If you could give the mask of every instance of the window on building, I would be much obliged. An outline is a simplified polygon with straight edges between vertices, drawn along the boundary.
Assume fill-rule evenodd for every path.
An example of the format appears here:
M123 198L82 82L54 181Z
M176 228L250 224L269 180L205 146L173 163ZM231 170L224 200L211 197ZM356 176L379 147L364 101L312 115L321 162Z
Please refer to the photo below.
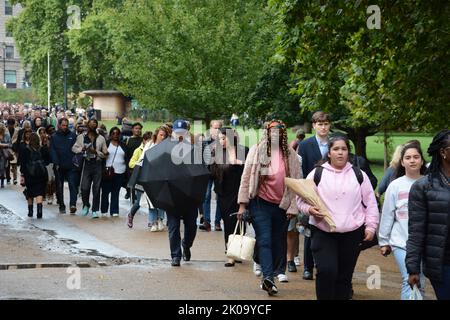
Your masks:
M5 70L5 79L6 87L9 88L16 88L17 86L17 80L16 71L14 70Z
M14 59L14 46L6 46L6 47L5 51L6 49L5 55L7 59Z
M5 0L5 15L12 15L13 13L13 8L10 2L11 1Z

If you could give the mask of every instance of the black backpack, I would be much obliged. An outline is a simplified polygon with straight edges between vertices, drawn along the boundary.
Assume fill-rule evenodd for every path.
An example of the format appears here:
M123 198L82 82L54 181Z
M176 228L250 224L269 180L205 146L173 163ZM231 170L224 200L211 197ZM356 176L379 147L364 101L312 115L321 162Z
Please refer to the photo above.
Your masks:
M31 154L29 164L28 162L26 166L28 174L31 178L38 179L39 179L43 178L47 176L47 169L46 167L40 151L35 151L30 148L29 149Z

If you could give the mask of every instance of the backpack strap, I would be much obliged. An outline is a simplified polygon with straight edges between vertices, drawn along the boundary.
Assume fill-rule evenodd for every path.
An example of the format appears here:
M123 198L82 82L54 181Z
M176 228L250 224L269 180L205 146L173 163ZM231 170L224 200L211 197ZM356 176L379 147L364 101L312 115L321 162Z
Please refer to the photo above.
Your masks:
M324 168L321 166L319 166L315 168L314 179L314 184L315 182L316 186L318 186L320 182L322 174Z
M361 169L358 167L352 166L352 168L355 174L359 184L361 185L363 183L364 179Z

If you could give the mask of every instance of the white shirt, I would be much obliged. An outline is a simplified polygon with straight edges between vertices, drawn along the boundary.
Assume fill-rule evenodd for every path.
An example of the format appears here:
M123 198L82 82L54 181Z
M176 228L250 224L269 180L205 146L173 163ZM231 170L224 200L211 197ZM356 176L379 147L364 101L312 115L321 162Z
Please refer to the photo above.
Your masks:
M109 154L106 161L106 167L107 167L113 166L115 174L121 174L125 173L126 169L125 154L124 150L118 145L117 147L110 143L108 150ZM117 154L116 152L117 149ZM114 158L114 163L113 161Z
M408 213L408 201L410 188L416 180L410 178L405 175L391 182L386 192L379 230L379 246L384 246L388 245L406 250L406 244L408 237L408 222L409 218Z

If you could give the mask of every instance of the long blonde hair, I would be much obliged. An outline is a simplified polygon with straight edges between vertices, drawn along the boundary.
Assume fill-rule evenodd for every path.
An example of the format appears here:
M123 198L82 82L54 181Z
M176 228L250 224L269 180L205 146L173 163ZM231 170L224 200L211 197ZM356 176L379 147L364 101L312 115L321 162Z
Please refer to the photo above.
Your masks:
M404 146L405 145L401 144L397 146L392 156L392 158L389 165L391 168L395 168L396 169L400 163L401 153Z

